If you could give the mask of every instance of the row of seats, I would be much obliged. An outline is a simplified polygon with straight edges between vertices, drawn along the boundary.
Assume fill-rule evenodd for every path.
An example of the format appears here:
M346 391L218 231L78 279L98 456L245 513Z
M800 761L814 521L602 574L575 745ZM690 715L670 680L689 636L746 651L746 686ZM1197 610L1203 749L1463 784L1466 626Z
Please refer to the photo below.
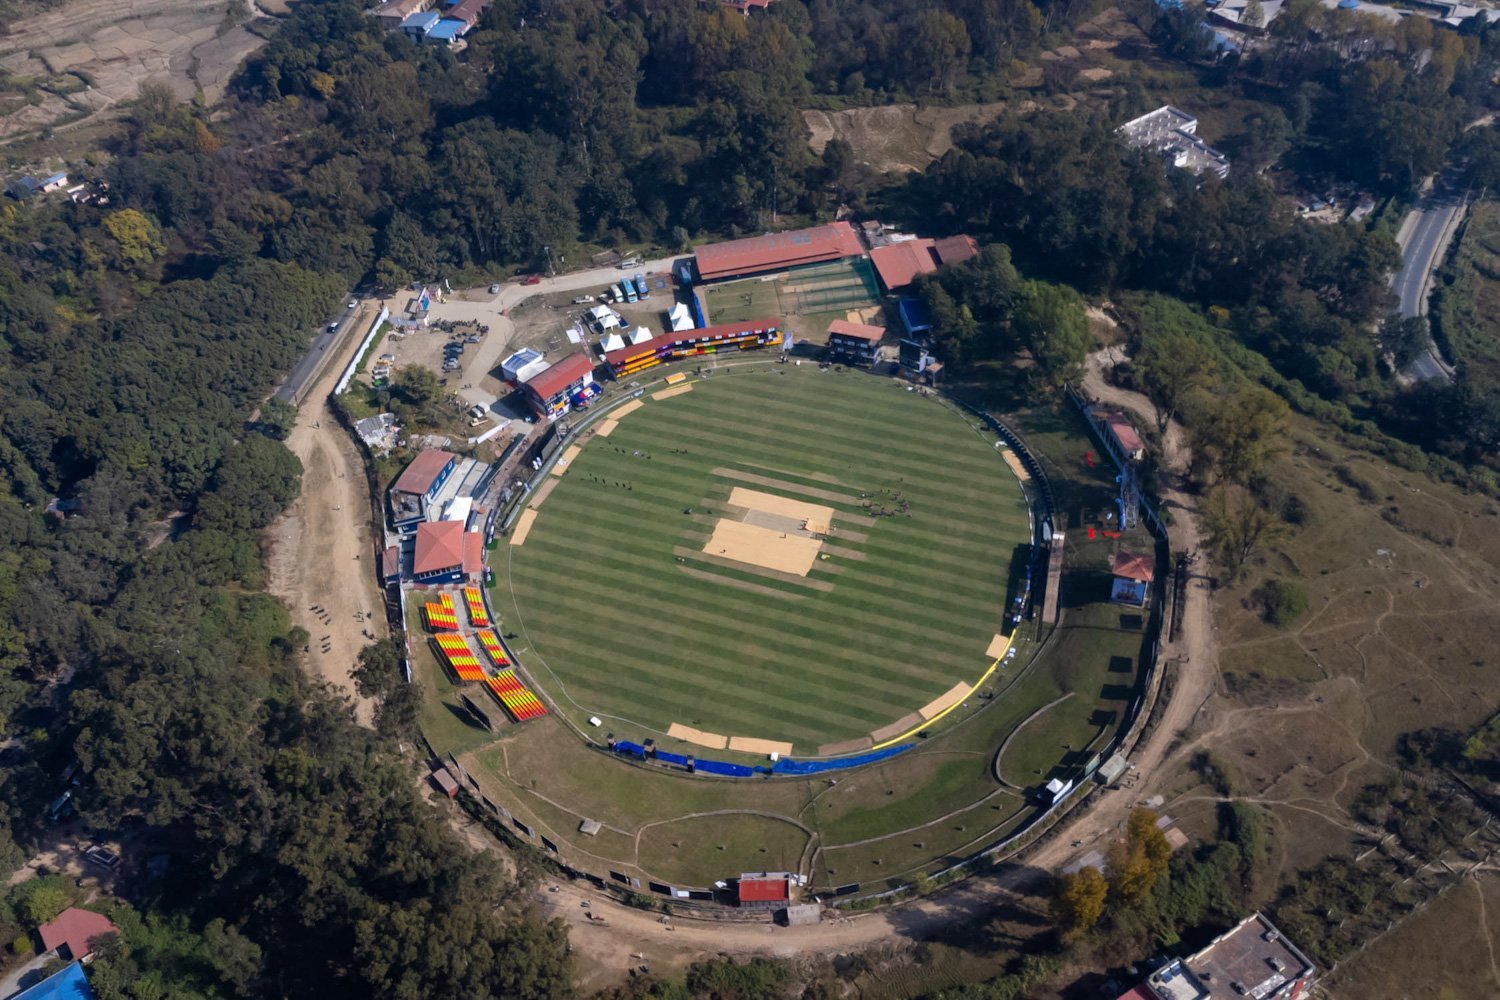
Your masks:
M509 666L509 662L504 652L502 645L494 631L489 629L479 629L475 634L479 640L481 646L495 667L502 668Z
M437 601L429 601L424 604L424 613L428 628L434 631L442 630L455 631L459 628L456 612L451 594L445 592L440 595Z
M486 683L498 701L515 722L525 722L544 716L549 713L542 701L523 684L513 669L504 669L496 676L488 679Z
M491 625L480 589L472 586L464 587L464 596L470 620L474 628L487 628Z
M448 665L461 680L470 681L482 681L486 679L484 668L463 637L455 634L439 634L434 637L437 645Z

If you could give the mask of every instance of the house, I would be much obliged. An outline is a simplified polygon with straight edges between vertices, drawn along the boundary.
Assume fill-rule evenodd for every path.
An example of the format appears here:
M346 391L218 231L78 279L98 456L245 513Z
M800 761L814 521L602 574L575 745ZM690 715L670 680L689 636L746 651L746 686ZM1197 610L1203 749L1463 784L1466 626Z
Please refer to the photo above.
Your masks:
M95 1000L95 995L85 975L82 962L73 962L40 982L12 996L9 1000Z
M1118 410L1105 410L1095 412L1095 419L1100 422L1107 433L1106 442L1112 445L1122 463L1142 461L1145 454L1145 446L1139 434L1124 413Z
M1199 176L1208 171L1223 179L1229 173L1229 162L1226 156L1209 146L1196 136L1197 119L1185 112L1170 105L1164 106L1123 124L1116 130L1126 144L1133 148L1154 153L1161 157L1168 167L1185 170Z
M401 28L406 19L412 15L426 10L432 0L391 0L374 10L373 14L383 27L392 30Z
M457 465L458 456L444 450L428 449L419 453L390 487L389 493L392 516L392 526L401 531L407 530L413 525L426 519L430 505Z
M1110 601L1138 607L1144 606L1148 600L1155 569L1155 559L1153 555L1120 550L1115 556L1112 568L1113 582Z
M884 328L840 319L831 322L828 328L827 360L839 363L862 366L872 365L878 357L880 343L886 332Z
M932 273L940 267L963 262L979 256L978 242L965 234L941 239L916 238L887 243L870 250L870 260L886 292L897 292L909 286L919 275Z
M1239 1000L1245 996L1259 1000L1298 1000L1308 994L1316 969L1303 952L1284 937L1268 919L1257 911L1195 954L1171 963L1152 974L1143 985L1148 1000Z
M108 934L119 934L119 929L107 918L101 914L70 906L54 920L39 926L44 952L54 952L65 961L87 961L93 954L94 941Z
M442 45L457 49L465 46L462 36L468 32L472 26L464 21L448 17L440 19L426 35L425 40L429 43Z
M401 551L399 547L392 545L382 551L379 564L380 568L380 576L382 583L387 585L399 582L401 571Z
M461 34L465 33L477 25L483 13L491 4L491 0L461 0L457 4L453 5L445 16L449 19L458 21L466 25Z
M67 173L59 172L48 177L40 179L27 175L13 182L6 190L9 195L19 201L23 201L38 195L46 194L65 189L68 183Z
M483 573L483 535L478 532L465 531L465 523L458 521L421 522L416 529L412 563L412 579L421 583L455 583L476 578Z
M543 371L549 366L540 353L530 348L525 348L512 354L503 361L501 367L503 381L514 386L526 381Z
M412 14L400 23L400 29L406 36L415 42L422 42L442 19L441 15L433 11L422 11Z
M790 900L792 877L789 873L747 873L740 876L737 883L737 903L742 907L761 909L783 909L787 907Z
M700 246L694 249L695 268L700 282L717 281L779 271L810 264L839 260L864 254L864 245L853 225L848 222L836 222L827 225Z
M593 377L594 362L585 354L575 352L520 385L520 391L537 417L553 421L575 407L583 407L601 391Z
M368 448L377 453L383 453L389 449L391 441L397 430L395 415L386 411L372 416L355 421L355 431Z

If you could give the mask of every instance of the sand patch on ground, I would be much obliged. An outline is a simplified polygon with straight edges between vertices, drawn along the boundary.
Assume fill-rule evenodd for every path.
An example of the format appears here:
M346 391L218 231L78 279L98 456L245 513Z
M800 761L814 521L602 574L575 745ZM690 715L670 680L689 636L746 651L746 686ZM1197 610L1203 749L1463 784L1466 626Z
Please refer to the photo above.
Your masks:
M919 710L918 713L924 721L929 721L960 702L970 692L971 688L967 683L959 682L951 689Z
M549 478L543 485L536 489L527 505L531 510L537 510L548 497L558 484L560 480L556 478Z
M1030 474L1014 451L1008 448L1002 450L1002 457L1020 482L1030 482Z
M510 536L510 545L515 546L523 545L537 516L537 511L533 508L529 507L521 513L513 527Z
M896 737L909 730L921 725L925 720L923 716L916 712L912 712L898 720L876 730L871 733L871 738L874 743L879 743Z
M831 508L736 486L732 488L727 502L731 505L788 518L801 523L806 531L821 534L828 534L834 512Z
M815 566L821 543L817 540L793 534L778 532L744 522L720 519L702 551L713 556L783 573L804 576Z
M552 476L561 476L567 471L573 461L582 450L580 445L571 445L564 452L560 459L555 463L550 471Z
M669 398L686 393L691 391L693 387L691 384L687 384L677 386L673 388L662 390L652 394L651 398L655 400L660 400Z
M867 750L874 744L870 737L866 736L843 741L821 745L818 749L818 755L823 757L836 756Z
M1011 643L1010 638L997 633L993 638L986 650L985 655L987 659L994 660L1003 657L1008 650Z
M606 418L595 428L595 432L598 437L609 437L618 425L618 420L613 418Z
M612 411L611 419L617 422L627 415L642 407L645 403L640 399L633 399Z
M674 722L670 725L667 736L710 749L722 750L727 748L729 744L728 738L722 735L703 731Z
M731 750L752 754L789 756L792 752L793 743L753 738L736 736L730 738L728 745Z

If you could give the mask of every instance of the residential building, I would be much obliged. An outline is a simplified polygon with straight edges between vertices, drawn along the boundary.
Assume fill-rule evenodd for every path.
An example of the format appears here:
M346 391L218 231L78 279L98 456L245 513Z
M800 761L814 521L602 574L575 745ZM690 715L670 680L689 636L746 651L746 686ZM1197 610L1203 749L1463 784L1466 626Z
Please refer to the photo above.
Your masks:
M864 247L854 226L846 221L811 228L770 234L697 247L693 250L698 280L708 282L768 273L811 264L839 260L864 254Z
M1187 113L1170 105L1164 106L1123 124L1116 131L1130 147L1158 154L1170 168L1185 170L1199 176L1207 171L1223 179L1229 173L1229 162L1226 156L1209 146L1196 136L1198 120Z
M399 29L408 17L425 10L431 5L431 0L391 0L372 11L374 15L382 26L392 30Z
M586 353L574 353L521 384L519 388L536 417L554 420L576 407L586 406L588 401L598 395L600 391L593 374L594 363Z
M1120 550L1115 556L1112 567L1113 582L1110 601L1142 608L1148 602L1155 569L1155 559L1153 555Z
M42 981L12 996L9 1000L95 1000L95 995L85 975L82 963L75 961Z
M1301 1000L1311 986L1316 969L1304 953L1284 937L1274 925L1260 913L1255 913L1190 957L1173 962L1152 974L1144 984L1153 1000L1241 1000L1247 996L1256 1000Z
M419 453L390 487L391 525L399 531L408 531L414 525L427 519L429 507L456 467L457 456L444 450L430 449Z
M41 179L27 175L11 183L7 189L7 194L19 201L23 201L38 195L47 194L66 189L69 181L65 172L59 172Z
M831 322L828 329L827 359L832 362L860 366L870 366L877 360L880 344L886 333L885 328L840 319Z
M888 293L898 292L911 284L917 276L934 272L940 267L972 259L980 253L977 241L965 234L941 239L911 238L889 242L870 251L870 258L882 285Z
M422 11L417 13L413 13L400 23L400 29L406 36L415 42L422 42L442 19L441 15L434 11Z
M41 925L38 929L45 952L54 952L65 961L86 961L92 956L95 940L106 935L119 933L118 929L106 916L76 907L68 907L54 920Z

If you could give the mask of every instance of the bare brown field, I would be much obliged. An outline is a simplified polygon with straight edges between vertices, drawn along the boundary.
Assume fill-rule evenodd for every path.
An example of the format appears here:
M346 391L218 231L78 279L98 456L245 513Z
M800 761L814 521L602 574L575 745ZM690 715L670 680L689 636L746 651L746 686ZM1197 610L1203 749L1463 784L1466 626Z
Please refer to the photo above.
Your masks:
M142 82L154 79L167 83L181 100L200 95L210 105L221 98L234 71L264 41L241 25L229 24L226 3L203 0L74 0L64 5L12 22L10 33L0 39L0 70L35 98L21 103L0 104L0 142L10 143L57 128L72 128L113 113L120 105L134 98ZM265 15L247 4L247 17Z

